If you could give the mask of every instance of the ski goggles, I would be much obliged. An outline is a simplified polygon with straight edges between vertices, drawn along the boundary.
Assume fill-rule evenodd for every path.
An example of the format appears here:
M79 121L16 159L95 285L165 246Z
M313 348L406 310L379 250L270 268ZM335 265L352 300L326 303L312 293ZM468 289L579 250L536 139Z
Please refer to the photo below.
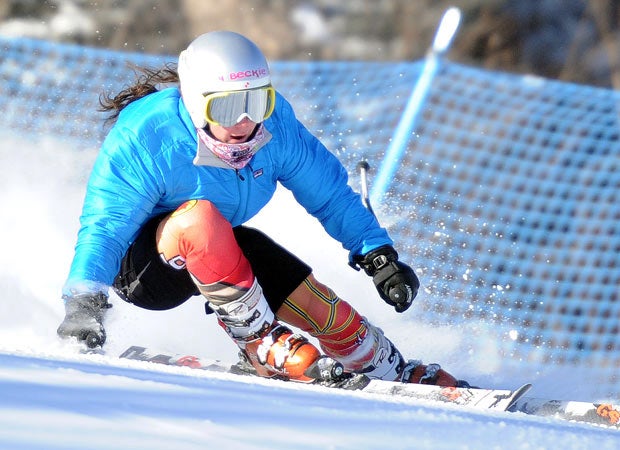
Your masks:
M240 122L244 117L248 117L252 122L260 123L267 119L273 112L275 105L275 89L270 86L267 86L248 90L210 93L204 95L206 100L205 113L205 118L208 123L225 127L230 127Z

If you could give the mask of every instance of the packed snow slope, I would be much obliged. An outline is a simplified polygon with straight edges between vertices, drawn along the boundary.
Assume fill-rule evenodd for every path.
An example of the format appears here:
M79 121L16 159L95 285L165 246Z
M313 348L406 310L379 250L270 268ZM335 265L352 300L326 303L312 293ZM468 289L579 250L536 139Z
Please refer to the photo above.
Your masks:
M0 388L3 400L0 409L0 448L61 449L70 448L93 449L129 448L133 449L210 448L261 449L287 448L302 449L372 449L383 448L406 449L553 449L617 449L619 432L510 413L472 411L454 406L449 407L379 398L363 394L301 386L289 383L241 378L214 374L202 376L191 369L183 368L167 371L129 364L99 365L98 361L81 363L20 357L16 355L0 355Z
M457 407L381 398L367 394L344 392L179 368L167 368L113 358L130 345L140 345L171 353L189 353L233 362L237 351L212 316L204 316L203 303L197 296L178 309L166 312L145 312L115 298L106 320L108 339L104 355L81 355L77 345L57 340L55 331L64 314L59 294L70 264L86 179L97 149L80 151L52 138L28 141L5 134L0 142L0 199L4 212L0 227L4 251L0 266L0 449L112 449L228 448L371 449L381 448L450 449L512 448L519 449L620 449L620 434L615 430L526 416L519 413L481 412ZM379 299L369 278L348 268L346 251L324 233L314 219L308 217L287 192L282 191L252 223L309 262L315 269L315 274L387 332L407 357L440 363L449 371L476 384L491 387L513 388L526 382L534 382L533 396L597 401L596 367L586 373L568 368L532 367L499 357L492 333L471 332L466 322L435 329L416 319L416 305L400 316Z

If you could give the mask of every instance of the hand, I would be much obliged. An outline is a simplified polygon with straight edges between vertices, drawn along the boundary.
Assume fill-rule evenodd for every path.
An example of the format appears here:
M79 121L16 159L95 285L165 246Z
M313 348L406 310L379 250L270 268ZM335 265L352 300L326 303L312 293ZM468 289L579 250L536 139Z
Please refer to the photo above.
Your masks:
M103 345L106 339L106 334L102 323L104 311L113 305L107 303L107 296L103 293L91 294L93 293L83 293L69 296L64 296L66 314L64 319L57 330L57 334L63 338L76 337L80 342L84 342L88 348L95 348Z
M373 278L373 281L381 297L385 302L394 307L396 311L400 313L406 311L411 305L417 294L420 285L419 281L412 268L398 260L398 255L392 246L383 246L369 252L363 256L358 256L354 257L354 262L363 268L366 273Z

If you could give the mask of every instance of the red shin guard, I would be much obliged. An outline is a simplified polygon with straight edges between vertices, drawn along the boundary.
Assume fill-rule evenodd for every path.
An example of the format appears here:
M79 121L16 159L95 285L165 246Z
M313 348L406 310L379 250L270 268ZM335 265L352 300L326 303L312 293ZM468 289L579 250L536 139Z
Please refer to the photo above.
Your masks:
M202 200L192 200L186 202L160 224L157 233L157 246L162 258L173 267L180 269L187 269L197 283L201 292L212 300L228 301L238 297L252 286L255 279L249 263L243 254L234 236L231 225L210 201Z

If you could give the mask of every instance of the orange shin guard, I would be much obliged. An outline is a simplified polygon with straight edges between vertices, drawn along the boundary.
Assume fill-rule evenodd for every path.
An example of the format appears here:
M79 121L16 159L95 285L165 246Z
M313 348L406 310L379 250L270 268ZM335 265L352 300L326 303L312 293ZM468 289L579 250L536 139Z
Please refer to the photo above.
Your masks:
M329 356L336 358L347 356L356 349L367 334L367 328L363 319L355 309L348 303L342 300L330 289L317 281L311 274L286 300L277 312L277 316L285 322L292 325L317 338L323 351Z
M212 300L216 300L221 296L224 302L239 296L253 285L254 277L250 265L236 241L231 225L211 202L204 200L191 200L186 202L161 222L157 230L157 248L163 260L176 269L187 269L196 282L201 292Z
M277 313L281 319L309 333L317 339L325 354L341 363L346 371L363 373L369 377L390 380L397 380L404 364L403 358L395 347L383 334L380 330L370 324L348 303L337 296L332 290L318 282L311 274L287 299Z

